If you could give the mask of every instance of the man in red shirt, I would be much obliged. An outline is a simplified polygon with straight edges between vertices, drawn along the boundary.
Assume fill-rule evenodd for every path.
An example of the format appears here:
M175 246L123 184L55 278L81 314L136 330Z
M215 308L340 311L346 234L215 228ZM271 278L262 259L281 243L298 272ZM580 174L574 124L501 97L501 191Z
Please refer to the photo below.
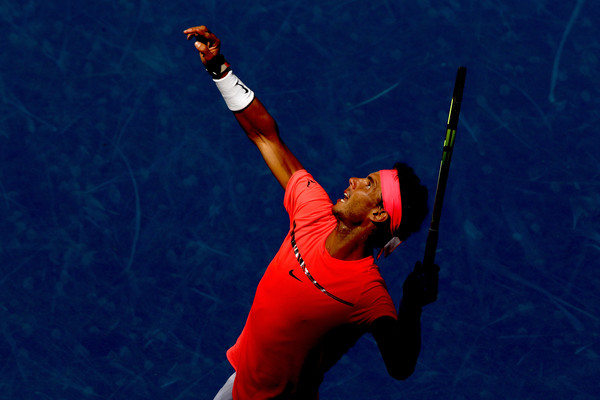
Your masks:
M364 333L372 332L390 375L397 379L406 379L414 370L420 349L420 318L422 307L437 298L438 267L434 266L423 267L418 263L403 285L403 299L397 312L373 257L375 251L387 254L412 233L418 231L427 213L427 191L410 167L399 163L391 170L377 171L364 178L351 178L342 198L333 205L325 191L305 169L281 139L275 121L250 89L240 81L220 52L220 40L203 25L184 30L189 39L196 39L195 45L206 69L213 78L227 105L251 141L256 145L274 176L285 190L284 205L290 217L290 230L259 284L245 326L236 343L226 353L235 372L214 399L318 399L318 388L325 374Z

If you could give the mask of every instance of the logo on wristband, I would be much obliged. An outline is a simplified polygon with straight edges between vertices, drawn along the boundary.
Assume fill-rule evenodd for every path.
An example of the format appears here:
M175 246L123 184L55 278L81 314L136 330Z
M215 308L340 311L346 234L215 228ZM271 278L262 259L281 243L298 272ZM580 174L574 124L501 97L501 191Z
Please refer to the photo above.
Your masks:
M240 86L245 92L245 93L249 93L249 89L246 87L238 80L238 83L237 81L236 86Z

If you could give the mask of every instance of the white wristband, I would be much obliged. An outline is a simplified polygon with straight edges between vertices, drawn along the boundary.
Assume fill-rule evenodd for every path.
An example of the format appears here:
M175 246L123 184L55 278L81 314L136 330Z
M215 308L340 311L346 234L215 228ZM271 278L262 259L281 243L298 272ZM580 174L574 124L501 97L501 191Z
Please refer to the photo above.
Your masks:
M240 111L246 108L253 100L255 96L254 92L247 87L231 70L226 76L220 79L214 80L216 85L224 99L228 107L232 111Z

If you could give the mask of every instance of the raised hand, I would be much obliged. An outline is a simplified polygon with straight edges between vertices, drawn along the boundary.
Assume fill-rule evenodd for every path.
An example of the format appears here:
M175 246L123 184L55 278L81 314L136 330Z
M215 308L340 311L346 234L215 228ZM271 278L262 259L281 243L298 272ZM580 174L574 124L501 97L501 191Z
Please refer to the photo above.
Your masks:
M203 63L205 65L212 59L220 54L220 39L205 26L190 27L182 32L187 35L188 40L196 39L195 46L199 52Z

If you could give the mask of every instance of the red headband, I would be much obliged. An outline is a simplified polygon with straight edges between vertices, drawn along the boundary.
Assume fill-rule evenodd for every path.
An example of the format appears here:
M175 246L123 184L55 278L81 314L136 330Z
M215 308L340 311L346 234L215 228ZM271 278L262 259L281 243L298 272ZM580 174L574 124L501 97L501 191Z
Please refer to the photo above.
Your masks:
M400 225L402 217L402 206L401 195L397 170L381 170L380 175L381 189L384 209L386 210L390 219L390 229L393 237L379 253L377 257L378 259L382 253L387 257L401 242L398 238L393 235Z
M399 184L399 179L397 174L397 170L381 170L380 173L381 189L384 208L390 217L390 225L392 236L400 225L402 217L402 207L401 194Z

